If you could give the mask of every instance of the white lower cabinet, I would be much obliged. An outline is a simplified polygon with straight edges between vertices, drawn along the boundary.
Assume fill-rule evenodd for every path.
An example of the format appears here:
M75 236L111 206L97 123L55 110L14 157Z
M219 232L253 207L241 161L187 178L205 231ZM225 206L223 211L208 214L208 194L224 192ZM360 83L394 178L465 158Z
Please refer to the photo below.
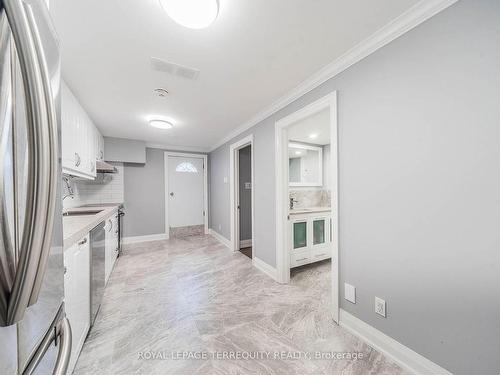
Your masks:
M107 283L113 269L116 260L118 256L118 214L117 214L106 220L105 231L105 279L106 283Z
M328 213L307 213L291 215L289 232L290 256L290 267L292 268L327 259L331 257L331 215Z
M65 307L66 313L71 325L72 333L72 344L71 359L67 373L71 374L75 365L90 327L90 256L89 235L88 235L64 252L65 275L64 276L65 300Z

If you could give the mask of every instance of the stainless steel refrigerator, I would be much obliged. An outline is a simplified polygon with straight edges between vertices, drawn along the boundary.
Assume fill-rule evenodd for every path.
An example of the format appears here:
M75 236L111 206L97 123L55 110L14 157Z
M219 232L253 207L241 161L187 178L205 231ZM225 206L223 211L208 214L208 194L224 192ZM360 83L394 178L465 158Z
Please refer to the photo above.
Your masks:
M65 316L63 303L64 287L62 216L60 193L60 58L58 40L51 21L45 0L0 0L0 254L0 374L66 374L71 351L71 329Z

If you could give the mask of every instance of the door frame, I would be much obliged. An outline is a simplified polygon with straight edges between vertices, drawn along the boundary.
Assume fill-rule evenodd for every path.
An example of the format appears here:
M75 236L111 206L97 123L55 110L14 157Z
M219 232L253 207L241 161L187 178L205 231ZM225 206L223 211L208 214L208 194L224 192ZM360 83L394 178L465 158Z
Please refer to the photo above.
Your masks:
M275 142L276 206L276 253L277 281L281 283L290 283L290 266L288 229L289 221L288 197L289 193L288 172L288 133L287 128L294 123L326 108L330 109L330 152L331 198L332 238L332 284L333 318L338 324L339 318L339 253L338 240L339 236L338 227L338 131L337 104L337 92L333 91L327 95L313 102L291 114L275 122Z
M239 197L239 171L239 150L247 146L251 145L251 182L252 186L251 193L251 214L252 236L252 263L255 257L255 237L254 214L254 189L255 185L254 181L254 156L255 152L254 147L253 134L251 134L230 145L230 228L230 242L232 251L238 251L240 248L240 237L239 214L237 204Z
M183 157L192 158L203 159L204 187L204 233L207 234L209 233L208 224L208 219L209 215L208 208L208 166L207 161L208 159L207 154L200 154L190 153L174 152L166 151L164 154L164 165L165 197L165 231L166 237L168 240L170 235L169 218L169 163L169 157Z

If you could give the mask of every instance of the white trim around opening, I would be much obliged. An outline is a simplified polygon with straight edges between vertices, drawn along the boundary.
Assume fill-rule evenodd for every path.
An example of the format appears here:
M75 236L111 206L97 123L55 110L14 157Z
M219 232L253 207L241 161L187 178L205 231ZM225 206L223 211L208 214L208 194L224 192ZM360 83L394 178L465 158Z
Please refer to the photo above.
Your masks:
M239 150L247 146L251 145L251 202L251 207L252 243L252 262L255 255L254 218L254 192L255 188L254 169L254 145L253 136L252 134L230 145L230 242L232 251L237 251L240 249L239 220L239 215L237 206L239 190Z
M207 234L209 233L208 222L208 218L209 214L208 209L208 173L207 171L208 167L207 163L208 159L206 154L183 153L179 152L170 152L168 151L164 153L164 168L165 174L164 178L165 182L165 229L166 239L169 239L170 232L169 219L169 184L168 177L169 173L168 164L168 159L170 156L175 157L181 157L196 158L203 159L204 185L204 233Z
M287 129L290 125L324 109L329 108L330 112L330 156L331 160L330 165L331 185L332 251L331 263L332 267L332 296L333 308L332 312L334 321L339 323L339 260L338 237L338 155L337 132L337 92L334 91L297 111L277 121L275 125L275 143L276 207L276 255L277 281L281 283L290 283L290 258L288 248L288 225L289 221L288 200L289 179L288 174L288 133Z

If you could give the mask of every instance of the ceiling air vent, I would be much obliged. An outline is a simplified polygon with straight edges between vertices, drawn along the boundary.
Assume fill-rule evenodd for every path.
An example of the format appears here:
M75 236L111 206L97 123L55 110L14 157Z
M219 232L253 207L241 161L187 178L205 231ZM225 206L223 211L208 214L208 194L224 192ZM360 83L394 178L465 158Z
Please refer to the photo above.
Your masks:
M166 97L169 93L166 89L162 88L158 88L154 89L155 94L160 97Z
M151 57L151 65L153 70L164 72L186 79L192 80L196 80L200 72L199 70L160 59L161 58Z

